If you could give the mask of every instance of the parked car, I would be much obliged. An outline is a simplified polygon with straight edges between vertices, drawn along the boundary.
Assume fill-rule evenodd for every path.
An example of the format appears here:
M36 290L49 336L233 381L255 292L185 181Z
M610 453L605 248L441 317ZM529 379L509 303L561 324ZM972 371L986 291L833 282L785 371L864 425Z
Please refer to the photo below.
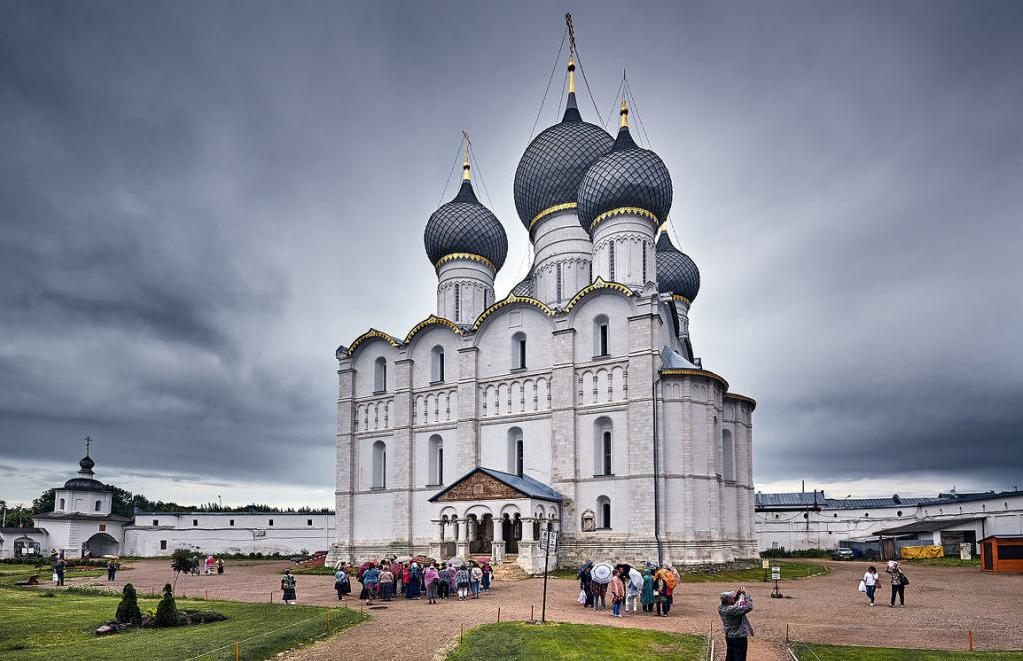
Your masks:
M836 548L832 553L832 560L854 560L854 553L852 549L846 548Z

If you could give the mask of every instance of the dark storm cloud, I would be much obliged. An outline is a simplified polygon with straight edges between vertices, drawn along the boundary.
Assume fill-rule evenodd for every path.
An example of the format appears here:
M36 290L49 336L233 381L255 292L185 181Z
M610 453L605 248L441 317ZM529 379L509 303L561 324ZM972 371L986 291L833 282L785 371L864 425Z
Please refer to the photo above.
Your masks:
M705 364L759 402L755 423L757 480L818 483L919 474L961 485L1011 487L1023 470L1020 438L1023 355L1019 351L1023 181L1023 44L1019 3L704 4L639 3L623 18L620 3L554 5L175 3L0 3L0 457L6 466L48 460L31 481L0 465L4 487L29 493L78 459L81 435L93 434L102 479L167 483L163 498L210 499L194 490L243 483L269 501L264 482L317 485L329 504L334 462L334 349L372 325L400 335L432 311L433 273L422 252L421 232L442 188L463 127L472 130L486 196L509 233L509 259L498 280L499 296L523 275L526 241L511 200L511 185L560 37L563 10L573 9L586 75L605 119L624 65L637 96L636 124L670 167L677 194L671 220L679 241L701 267L704 288L692 311L694 343ZM560 69L539 126L556 117ZM585 118L597 116L587 94L579 94Z

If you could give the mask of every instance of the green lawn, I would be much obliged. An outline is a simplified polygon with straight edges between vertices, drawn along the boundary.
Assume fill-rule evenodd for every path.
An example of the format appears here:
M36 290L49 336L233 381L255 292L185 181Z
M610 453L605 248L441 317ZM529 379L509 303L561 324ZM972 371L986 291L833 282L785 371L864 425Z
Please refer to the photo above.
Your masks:
M980 558L976 557L970 560L962 560L957 557L944 557L940 558L928 558L906 559L900 561L903 566L910 567L917 566L940 567L980 567Z
M701 583L706 582L722 582L742 584L754 583L763 581L765 574L763 568L758 567L751 569L728 570L712 573L688 573L684 575L683 582ZM825 565L814 563L774 560L771 565L781 567L781 580L785 580L830 574L830 569ZM771 577L769 569L767 576Z
M265 659L282 651L314 640L327 634L326 613L330 610L331 634L361 621L367 617L352 609L329 609L316 607L181 599L176 602L181 609L214 610L228 617L228 621L171 629L148 629L102 637L92 634L95 627L113 617L120 597L70 593L59 590L19 589L0 588L0 658L7 660L70 660L187 659L215 650L207 659L234 659L232 652L225 646L240 642L240 659ZM156 608L159 599L139 597L139 606L143 611Z
M297 569L293 569L292 573L296 575L327 575L332 576L337 572L333 567L321 566L311 566L309 567L302 567Z
M839 646L816 644L796 643L791 646L801 661L821 659L819 661L967 661L974 658L980 661L1023 661L1023 651L999 652L978 652L929 650L863 647L859 646Z
M706 658L706 640L699 636L667 633L648 630L591 625L549 623L544 625L510 622L483 625L467 631L462 642L447 658L474 661L485 659L500 659L504 661L547 659L563 659L600 661L693 660Z
M40 567L30 564L0 564L0 586L12 586L19 581L26 580L33 575L38 575L41 585L52 585L52 567L48 564ZM105 575L105 570L99 569L91 569L87 570L67 572L64 579L80 577L95 577Z

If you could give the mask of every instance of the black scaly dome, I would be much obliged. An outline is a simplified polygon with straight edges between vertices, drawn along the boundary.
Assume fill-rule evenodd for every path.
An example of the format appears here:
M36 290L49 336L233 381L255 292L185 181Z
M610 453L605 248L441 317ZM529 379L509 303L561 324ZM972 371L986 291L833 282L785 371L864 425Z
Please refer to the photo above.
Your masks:
M571 91L562 121L544 130L535 137L525 151L518 164L514 179L514 200L520 220L528 230L538 214L557 205L576 203L579 184L587 170L595 160L609 152L613 143L611 136L600 127L583 121L576 104L575 93Z
M596 160L582 179L578 191L578 218L584 229L590 232L596 218L606 212L621 208L638 208L653 214L657 220L650 220L656 225L665 222L672 203L672 184L669 172L660 157L652 151L638 147L630 135L628 125L620 127L618 136L610 153ZM623 117L627 117L627 107L623 104L622 111Z
M507 238L503 226L493 213L479 202L475 194L470 180L464 178L457 195L449 202L438 208L430 217L424 233L425 248L430 261L435 265L445 256L456 253L467 253L481 256L491 262L497 271L503 266L508 250Z
M665 231L656 242L656 265L658 288L661 293L680 295L691 302L695 300L700 288L700 274L696 265L689 256L676 249Z
M64 488L71 490L104 492L108 490L100 481L96 480L92 477L95 464L94 460L87 454L79 463L80 467L79 476L71 479L65 482Z

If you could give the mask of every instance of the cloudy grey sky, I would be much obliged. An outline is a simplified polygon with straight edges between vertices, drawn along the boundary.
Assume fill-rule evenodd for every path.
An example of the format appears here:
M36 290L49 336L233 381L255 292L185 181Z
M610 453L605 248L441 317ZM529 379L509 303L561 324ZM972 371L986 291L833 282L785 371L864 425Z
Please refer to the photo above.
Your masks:
M93 435L98 477L164 500L332 504L336 347L372 326L401 335L433 310L434 275L422 247L422 230L445 185L463 128L471 129L483 181L510 238L509 260L497 281L501 296L525 269L526 235L515 215L511 186L562 37L564 10L573 10L582 62L602 115L611 110L624 66L651 144L671 169L676 193L671 218L676 235L701 268L704 286L691 314L695 346L705 365L760 402L755 419L755 475L763 490L816 485L843 495L1023 486L1023 355L1020 351L1023 226L1023 5L1017 2L524 3L0 2L0 497L24 501L67 477L81 454L81 436ZM562 77L560 66L539 129L555 121ZM584 118L597 115L583 92Z

